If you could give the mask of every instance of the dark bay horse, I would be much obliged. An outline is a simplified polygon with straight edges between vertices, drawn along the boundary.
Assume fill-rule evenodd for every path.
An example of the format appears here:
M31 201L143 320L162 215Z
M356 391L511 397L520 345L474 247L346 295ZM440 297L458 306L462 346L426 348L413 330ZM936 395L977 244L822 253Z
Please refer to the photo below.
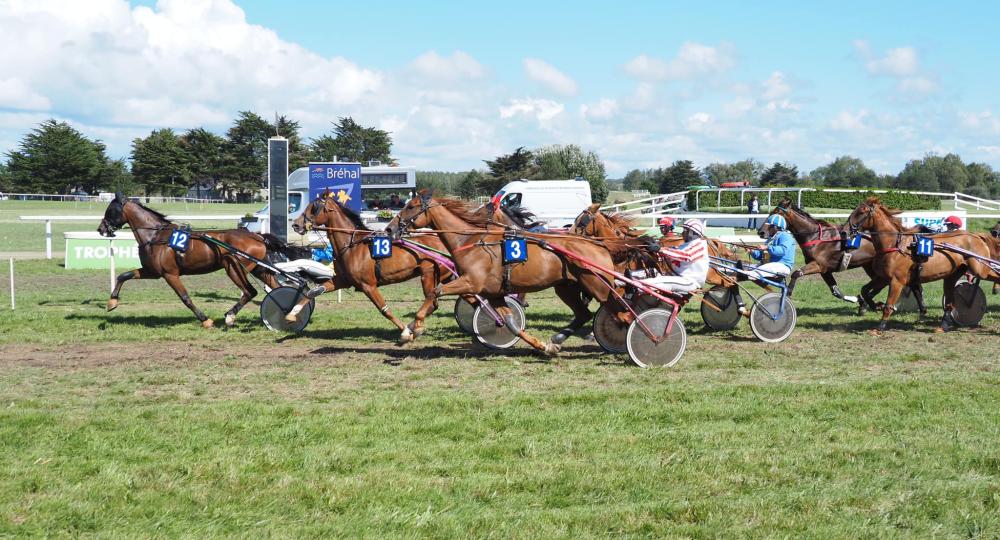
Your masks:
M394 245L390 257L377 261L372 258L369 243L376 232L368 228L357 214L325 194L308 204L300 216L291 225L298 234L305 234L311 228L325 231L335 253L334 261L335 275L333 279L309 291L286 316L291 321L308 301L326 292L352 287L364 293L386 319L391 321L401 331L400 342L411 342L423 333L425 320L437 307L435 288L442 280L450 276L450 271L430 255L412 247L398 244ZM378 287L410 280L419 276L425 299L409 326L393 314ZM426 234L413 237L408 240L436 251L445 252L445 247L435 235Z
M542 247L542 242L558 246L583 257L604 268L613 268L612 250L629 248L613 246L606 248L584 238L567 235L553 235L522 233L527 240L527 261L504 268L501 251L504 232L484 229L489 223L459 200L433 198L429 193L423 192L408 202L404 208L386 227L396 238L409 229L433 227L453 257L460 274L458 278L438 287L438 296L478 294L486 298L505 320L510 330L535 349L550 355L557 354L561 347L556 338L574 334L592 318L581 292L603 304L610 299L609 285L614 277ZM574 311L574 320L547 344L518 329L504 301L505 294L535 292L553 287L558 297ZM624 308L615 301L613 312L618 313Z
M915 267L918 263L911 252L910 245L915 239L915 235L903 226L900 220L895 217L900 211L885 208L877 197L870 197L852 212L847 221L849 235L863 231L870 232L875 250L875 258L872 266L875 275L889 283L889 293L877 331L884 331L902 291L915 277L922 283L943 280L945 292L945 314L937 331L946 331L951 327L950 316L954 303L954 287L958 280L968 272L977 277L994 281L1000 277L980 260L949 251L936 249L926 262L922 262L920 276L914 276ZM990 248L982 237L962 231L932 235L936 242L945 242L984 257L990 257Z
M109 312L118 306L119 292L127 280L163 278L176 293L184 305L190 309L205 328L213 327L213 321L194 305L180 279L182 275L206 274L223 268L242 293L240 299L225 315L226 326L234 326L236 315L244 305L256 296L257 292L250 282L247 272L251 273L273 289L278 283L272 273L213 244L199 239L198 235L208 236L230 245L258 259L265 259L269 249L280 251L289 248L276 237L267 237L241 229L198 231L191 236L186 253L182 257L168 246L168 238L178 226L169 221L164 215L128 198L118 192L109 205L97 230L101 235L110 237L125 224L129 225L137 242L141 267L118 275L107 306Z

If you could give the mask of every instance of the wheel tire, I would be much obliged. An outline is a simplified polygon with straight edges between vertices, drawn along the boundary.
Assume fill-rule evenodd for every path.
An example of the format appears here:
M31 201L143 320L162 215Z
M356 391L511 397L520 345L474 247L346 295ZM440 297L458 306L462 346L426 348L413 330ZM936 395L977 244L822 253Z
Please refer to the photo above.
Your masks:
M968 327L974 327L979 325L985 314L987 305L986 295L978 284L965 281L956 285L954 290L955 302L951 314L954 321L961 326Z
M463 298L459 296L456 300L454 308L454 316L457 324L462 331L470 335L474 335L473 321L475 317L476 310L476 306L474 306Z
M775 320L769 315L778 313L781 306L782 294L775 292L761 295L751 308L750 317L750 324L752 332L761 342L776 343L786 340L793 332L798 318L794 304L790 298L784 296L784 308L781 317Z
M639 320L655 335L662 335L671 318L671 311L663 309L653 309L642 312L630 325L626 337L627 350L631 361L636 365L643 368L656 367L671 367L681 359L685 350L687 337L685 327L679 318L674 319L670 333L662 342L656 343L647 336L640 325Z
M701 316L706 326L713 331L726 331L734 329L738 324L741 317L735 300L735 296L729 288L720 285L714 287L705 293L700 309ZM707 304L709 302L722 309L722 311L717 311Z
M896 304L896 312L905 313L910 313L917 312L919 308L916 298L916 295L911 290L909 286L903 288Z
M518 342L519 336L510 332L506 325L498 326L492 316L480 306L476 306L473 322L473 329L476 339L486 347L499 350L509 348ZM515 299L509 296L505 298L506 305L511 309L517 327L523 332L525 325L525 313L520 303Z
M612 354L623 354L628 352L626 344L626 337L629 326L619 322L604 304L597 311L594 317L592 327L594 337L598 344L606 351Z
M315 305L315 300L311 299L297 315L295 323L288 323L284 318L302 297L304 293L299 288L283 286L273 289L267 293L261 303L260 310L261 319L265 326L272 331L298 333L305 329L310 321Z

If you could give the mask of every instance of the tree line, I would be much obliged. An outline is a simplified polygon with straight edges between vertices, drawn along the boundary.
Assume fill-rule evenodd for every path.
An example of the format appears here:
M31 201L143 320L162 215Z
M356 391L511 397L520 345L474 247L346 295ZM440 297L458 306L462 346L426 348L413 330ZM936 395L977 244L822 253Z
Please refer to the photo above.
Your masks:
M50 120L43 122L24 137L16 150L8 152L6 164L0 165L0 191L68 194L77 192L120 191L132 194L184 196L193 185L197 194L203 190L206 197L211 193L232 200L249 200L267 184L267 139L278 134L288 139L290 171L305 165L310 161L379 161L391 164L391 135L385 131L360 125L348 116L333 122L332 131L306 143L301 139L299 123L284 116L278 116L273 123L250 111L241 111L223 137L201 127L178 133L169 128L153 130L147 137L133 139L129 161L109 159L103 142L88 138L67 123Z
M956 154L950 153L944 156L929 153L922 158L909 161L897 175L878 174L858 158L844 155L803 175L794 164L777 162L769 166L751 158L731 163L712 163L699 170L688 160L679 160L666 167L651 169L635 169L630 171L619 181L611 181L613 186L627 191L646 190L652 193L669 193L686 190L689 186L700 185L718 186L727 182L749 182L752 186L805 187L881 188L917 191L944 192L960 192L984 198L1000 198L1000 173L985 163L966 163Z

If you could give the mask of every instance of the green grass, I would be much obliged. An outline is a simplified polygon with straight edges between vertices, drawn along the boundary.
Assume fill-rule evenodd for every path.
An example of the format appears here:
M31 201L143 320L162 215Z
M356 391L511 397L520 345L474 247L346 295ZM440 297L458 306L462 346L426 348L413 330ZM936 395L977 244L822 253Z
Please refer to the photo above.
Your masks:
M875 319L857 317L850 306L833 299L819 280L804 280L795 293L800 322L792 339L773 346L754 341L744 323L734 333L706 334L693 304L683 312L690 336L687 354L674 369L642 371L573 337L559 360L548 363L521 346L500 355L471 345L450 320L450 300L430 319L428 333L412 346L395 347L396 332L358 292L345 292L342 305L331 294L319 299L313 322L302 336L279 336L263 329L248 306L235 330L202 330L162 281L128 283L117 312L104 313L108 275L98 271L68 272L50 261L18 262L18 309L0 316L0 536L423 536L562 537L595 536L994 537L1000 528L1000 361L996 355L1000 318L991 310L980 329L936 335L913 314L897 316L886 336L868 335ZM236 300L236 290L221 274L186 278L195 302L217 318ZM529 296L529 330L546 339L569 318L550 292ZM386 287L391 308L409 317L421 296L414 285ZM845 291L856 292L861 278L850 272L841 279Z
M22 221L18 218L23 215L87 215L102 216L108 203L98 202L10 201L0 201L0 252L13 251L30 251L45 252L45 233L44 222ZM233 215L241 215L258 210L263 204L158 203L148 205L167 214L190 215L206 215L210 214ZM82 221L54 221L52 227L54 256L61 257L64 252L65 242L63 233L74 231L96 231L100 218L92 222ZM236 224L234 219L224 221L198 221L192 224L197 228L233 228Z

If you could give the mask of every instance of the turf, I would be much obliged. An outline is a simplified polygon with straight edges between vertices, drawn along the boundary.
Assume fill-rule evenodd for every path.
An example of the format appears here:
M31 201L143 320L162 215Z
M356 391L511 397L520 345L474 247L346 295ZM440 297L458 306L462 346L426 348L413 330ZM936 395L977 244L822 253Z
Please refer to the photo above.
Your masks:
M450 319L450 301L431 318L428 331L415 345L393 346L397 333L358 292L320 297L314 319L302 336L278 336L263 329L249 306L233 331L201 330L162 280L128 283L117 312L104 313L108 275L99 271L68 272L50 261L18 262L18 310L0 313L0 535L189 536L680 537L993 537L1000 528L1000 388L997 313L989 312L982 328L937 335L913 314L899 315L886 336L868 335L874 319L857 317L850 306L833 299L819 280L805 280L795 292L800 324L788 342L768 346L753 340L744 324L733 333L705 333L694 304L684 310L690 345L684 359L671 370L639 370L574 337L559 360L547 362L521 346L499 354L472 345ZM236 300L236 290L221 274L186 278L195 302L217 318ZM569 317L551 294L529 296L529 330L547 339ZM409 316L421 299L418 288L403 284L385 289L393 310ZM857 291L860 276L848 272L842 280L845 291Z

